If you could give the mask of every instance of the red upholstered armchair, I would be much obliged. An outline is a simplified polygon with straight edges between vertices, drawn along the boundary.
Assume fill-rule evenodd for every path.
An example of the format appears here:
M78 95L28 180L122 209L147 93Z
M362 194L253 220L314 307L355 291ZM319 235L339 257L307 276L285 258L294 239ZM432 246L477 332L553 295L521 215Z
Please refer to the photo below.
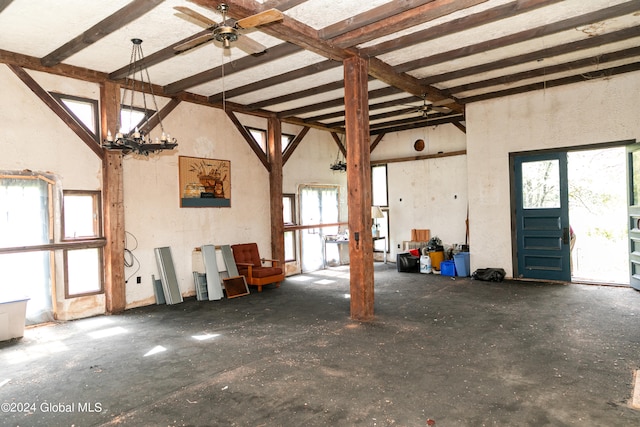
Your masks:
M278 266L279 260L261 259L258 250L257 243L248 243L246 244L238 244L230 246L240 275L244 275L248 285L258 286L258 292L262 292L262 286L267 284L276 283L276 287L279 287L280 281L284 280L285 275L282 268ZM263 266L262 262L271 262L271 266Z

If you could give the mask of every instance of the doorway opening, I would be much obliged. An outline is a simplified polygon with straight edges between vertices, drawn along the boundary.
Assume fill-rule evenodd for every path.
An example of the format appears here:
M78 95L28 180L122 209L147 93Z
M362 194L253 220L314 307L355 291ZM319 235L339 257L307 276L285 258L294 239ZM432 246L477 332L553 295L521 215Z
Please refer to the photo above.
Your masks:
M570 224L576 236L575 244L571 252L572 282L576 282L629 285L629 267L627 217L626 148L621 146L612 148L571 151L567 153L569 197L569 214Z

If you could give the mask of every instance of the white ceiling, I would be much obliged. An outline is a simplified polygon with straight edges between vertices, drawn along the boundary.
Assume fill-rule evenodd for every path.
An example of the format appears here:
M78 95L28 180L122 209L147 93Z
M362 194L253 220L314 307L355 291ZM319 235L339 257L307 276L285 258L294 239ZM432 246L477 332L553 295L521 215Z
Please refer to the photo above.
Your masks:
M409 80L433 79L427 85L454 99L460 105L522 88L563 78L594 78L605 69L604 74L637 70L640 53L631 52L605 64L597 59L627 49L637 49L640 44L640 0L579 0L547 1L548 5L511 17L505 16L483 25L464 27L446 35L431 37L423 41L404 41L401 37L432 28L439 29L501 5L518 4L523 7L542 0L478 0L476 5L425 22L424 17L411 27L394 31L388 17L377 23L392 29L390 33L349 48L365 57L384 42L402 41L400 45L374 56L399 71ZM217 70L209 80L184 89L188 94L210 97L258 82L265 81L247 93L227 98L232 103L246 105L344 80L341 66L275 83L266 80L310 65L323 63L328 59L319 53L303 51L269 61L269 53L284 41L258 29L242 32L267 47L267 53L257 65L239 72L234 71L234 64L253 57L236 47L226 50L215 43L207 44L169 58L149 68L151 79L156 85L165 86L209 70ZM88 1L84 0L0 0L0 62L12 63L17 53L27 59L45 57L107 18L135 0ZM63 59L62 64L109 74L129 64L132 37L144 39L142 46L146 57L202 31L201 27L177 16L173 6L185 6L217 22L222 20L215 8L202 7L194 2L182 0L147 0L159 4L138 18ZM386 5L416 4L415 11L426 1L353 0L331 1L325 0L275 1L228 0L230 17L240 19L233 13L247 8L258 11L262 6L281 7L287 22L270 24L275 27L293 22L321 32L309 33L320 38L322 29L334 24L351 25L359 15ZM319 90L311 96L306 95L261 107L266 111L281 112L343 97L343 89ZM612 11L619 7L626 7L626 12L603 20L595 19L554 32L550 31L563 22L591 13ZM316 109L294 115L298 120L341 110L342 104L331 107L320 105ZM406 90L381 98L370 98L370 105L412 96ZM606 40L591 47L562 50L561 45L600 39ZM370 80L370 90L388 87L389 82ZM434 0L430 6L461 3L448 0ZM628 31L609 42L606 37L621 29ZM517 39L517 34L529 30L536 31L524 40ZM476 87L458 87L488 80L497 81ZM343 119L337 117L316 122L327 125ZM414 116L414 112L389 118L393 121ZM424 61L416 67L402 68L411 61ZM394 107L371 111L371 115L394 110ZM221 1L202 0L198 1L214 6ZM507 78L515 73L524 73L516 80ZM421 100L415 99L412 105L421 105ZM456 92L449 94L448 89L457 87ZM224 78L220 66L225 63ZM399 104L396 109L407 108Z

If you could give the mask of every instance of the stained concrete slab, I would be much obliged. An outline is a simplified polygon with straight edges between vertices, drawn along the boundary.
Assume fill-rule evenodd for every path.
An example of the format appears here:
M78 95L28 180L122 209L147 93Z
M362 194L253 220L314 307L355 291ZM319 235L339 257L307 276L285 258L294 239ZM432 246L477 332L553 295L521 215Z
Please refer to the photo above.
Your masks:
M98 317L27 329L22 340L0 343L0 425L65 426L136 425L163 426L423 426L434 423L438 426L583 426L587 425L640 426L640 412L630 407L634 372L640 365L640 293L629 288L506 281L501 283L478 282L470 279L397 272L393 264L376 263L375 320L367 324L350 320L348 270L344 267L288 278L280 288L266 287L262 292L223 301L199 301L188 297L182 305L141 307L119 315Z

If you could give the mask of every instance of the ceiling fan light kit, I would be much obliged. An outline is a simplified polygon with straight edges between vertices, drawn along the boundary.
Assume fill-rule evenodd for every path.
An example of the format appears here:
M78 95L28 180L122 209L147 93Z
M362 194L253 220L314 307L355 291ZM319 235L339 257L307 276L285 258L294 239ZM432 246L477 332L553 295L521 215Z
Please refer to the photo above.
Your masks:
M256 27L283 19L283 13L275 9L270 9L241 19L233 23L227 23L227 14L229 7L227 4L223 3L216 7L216 10L222 14L222 22L218 23L201 14L183 6L177 6L173 7L180 12L179 16L187 19L206 29L212 31L210 35L200 37L175 47L174 49L179 52L184 52L211 41L216 41L222 44L223 49L230 49L236 41L236 46L250 54L256 54L263 53L267 48L261 44L245 35L242 34L241 30L248 29Z

